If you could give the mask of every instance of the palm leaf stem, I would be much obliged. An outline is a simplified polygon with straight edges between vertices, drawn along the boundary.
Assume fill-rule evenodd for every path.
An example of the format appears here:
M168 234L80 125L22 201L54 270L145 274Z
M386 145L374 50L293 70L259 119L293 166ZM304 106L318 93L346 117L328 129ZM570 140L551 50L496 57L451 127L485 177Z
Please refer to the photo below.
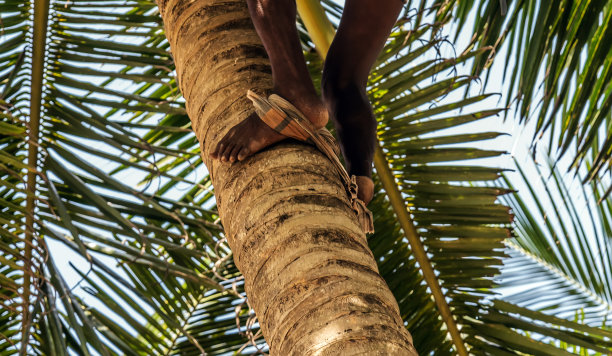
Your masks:
M296 3L298 12L321 58L325 58L334 36L335 31L333 26L328 19L322 6L319 1L305 0L297 0Z
M36 202L35 196L36 190L36 175L40 116L42 104L42 90L48 15L50 0L35 1L34 12L34 22L32 52L32 66L30 112L28 139L28 160L26 210L26 216L24 256L24 281L22 301L23 325L20 355L26 355L28 346L30 321L29 308L31 277L28 272L31 271L32 249L34 233L34 218Z
M375 149L374 164L378 176L401 226L409 242L415 258L419 264L425 280L431 291L441 316L447 326L451 338L460 356L467 356L468 353L457 326L425 250L411 218L409 209L406 205L392 173L381 146L378 144ZM334 36L334 29L318 0L297 0L298 12L320 55L324 60L328 49Z

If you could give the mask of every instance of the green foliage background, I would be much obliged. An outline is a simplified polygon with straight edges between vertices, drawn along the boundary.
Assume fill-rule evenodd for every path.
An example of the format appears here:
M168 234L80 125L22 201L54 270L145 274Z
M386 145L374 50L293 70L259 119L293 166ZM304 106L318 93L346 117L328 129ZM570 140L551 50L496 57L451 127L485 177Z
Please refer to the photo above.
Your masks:
M369 93L379 121L378 136L386 164L377 166L376 195L371 205L377 232L368 238L383 276L396 296L404 319L420 354L453 354L453 346L398 219L398 208L392 206L377 174L390 173L416 228L471 354L609 354L612 350L612 332L609 328L612 297L612 202L610 197L612 58L612 1L442 1L410 2L371 75ZM0 259L0 354L135 354L142 355L251 353L266 348L242 290L241 276L233 264L215 208L213 192L173 74L173 64L155 3L147 0L51 0L43 56L32 52L36 30L32 15L40 11L43 1L0 0ZM498 157L510 148L486 149L476 143L501 136L498 132L457 133L458 126L506 113L503 107L482 108L494 94L463 95L482 81L491 81L489 64L501 62L508 66L503 104L516 105L517 121L535 123L535 135L543 134L547 148L535 147L537 162L517 165L520 178L502 179L504 169L472 161L479 158ZM450 58L443 56L450 24L474 34L469 46ZM59 270L57 261L68 258L50 246L60 244L84 258L88 269ZM299 27L315 85L319 81L321 62L300 23ZM334 2L322 2L331 20L340 16L341 7ZM38 186L28 191L27 172L36 174ZM39 152L35 167L28 163L27 155L35 147ZM43 79L36 82L31 76L32 69L43 66ZM41 135L34 143L26 134L35 124ZM557 162L570 159L571 172L560 172ZM42 106L40 121L33 117L30 104ZM42 102L31 103L31 93L42 90ZM577 185L586 205L582 207L574 200ZM66 281L68 273L79 274L76 286ZM525 187L517 196L512 190L515 183ZM26 203L28 196L36 202L36 209ZM506 46L506 57L494 56Z

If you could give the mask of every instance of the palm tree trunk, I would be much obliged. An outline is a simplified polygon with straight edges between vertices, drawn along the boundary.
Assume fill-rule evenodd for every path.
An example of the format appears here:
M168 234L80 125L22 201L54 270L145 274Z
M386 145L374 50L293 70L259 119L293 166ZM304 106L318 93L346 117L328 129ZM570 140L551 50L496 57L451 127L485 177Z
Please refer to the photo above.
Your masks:
M232 127L252 113L252 105L245 95L248 89L268 90L272 85L269 65L264 48L253 28L244 0L157 0L173 54L179 83L193 127L201 146L202 156L213 180L219 211L236 264L245 277L245 289L258 318L272 355L354 355L358 354L405 355L415 354L411 337L404 326L396 301L378 271L376 263L351 209L344 189L331 163L314 148L298 143L285 143L275 146L240 163L224 163L208 159L208 154L218 140Z

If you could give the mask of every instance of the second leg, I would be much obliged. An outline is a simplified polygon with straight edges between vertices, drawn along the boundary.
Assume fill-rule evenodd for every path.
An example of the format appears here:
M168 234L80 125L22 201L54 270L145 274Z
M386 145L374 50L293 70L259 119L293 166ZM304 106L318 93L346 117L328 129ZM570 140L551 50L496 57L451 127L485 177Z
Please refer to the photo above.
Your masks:
M336 128L349 174L357 176L360 198L367 204L373 196L372 164L376 140L376 121L366 91L368 75L376 59L380 53L403 6L401 0L346 0L344 11L335 37L330 47L324 67L322 85L323 98Z

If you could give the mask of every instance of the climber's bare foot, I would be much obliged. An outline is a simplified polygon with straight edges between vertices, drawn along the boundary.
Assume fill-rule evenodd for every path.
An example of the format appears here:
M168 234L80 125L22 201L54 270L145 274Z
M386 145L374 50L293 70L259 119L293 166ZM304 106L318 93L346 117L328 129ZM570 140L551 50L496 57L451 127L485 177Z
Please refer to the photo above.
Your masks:
M268 146L287 138L275 131L264 123L254 112L246 119L231 129L219 142L211 154L211 157L226 162L231 162L240 161ZM327 109L316 95L304 95L289 91L276 90L274 91L290 102L306 116L313 124L315 128L320 128L326 126L328 119Z
M234 162L237 160L242 160L254 153L287 137L276 132L259 119L254 112L246 119L231 129L220 141L215 149L211 154L212 158L227 162L227 161Z
M374 184L371 178L364 176L356 176L356 181L358 188L357 194L359 199L360 199L367 205L372 200L374 192Z

